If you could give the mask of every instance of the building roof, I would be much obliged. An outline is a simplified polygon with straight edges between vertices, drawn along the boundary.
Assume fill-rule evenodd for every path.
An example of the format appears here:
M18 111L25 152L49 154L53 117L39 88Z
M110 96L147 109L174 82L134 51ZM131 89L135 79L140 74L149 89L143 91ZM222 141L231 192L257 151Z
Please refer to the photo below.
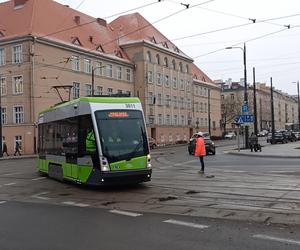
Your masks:
M121 58L129 60L126 54L120 45L131 43L135 41L147 41L168 51L184 57L192 61L192 59L185 54L141 15L136 13L120 16L109 24L104 20L100 18L95 18L73 9L66 5L63 5L52 0L12 0L0 4L0 41L31 35L40 38L47 39L69 45L78 46L87 51L91 51L111 55L115 55ZM209 77L194 64L190 70L196 79L206 82L214 83Z

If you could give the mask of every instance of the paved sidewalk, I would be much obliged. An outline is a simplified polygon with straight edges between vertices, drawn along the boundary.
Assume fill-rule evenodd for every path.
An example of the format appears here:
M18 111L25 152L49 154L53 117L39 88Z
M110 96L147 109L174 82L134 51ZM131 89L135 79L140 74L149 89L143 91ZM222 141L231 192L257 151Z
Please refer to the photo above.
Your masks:
M228 151L224 151L224 153L232 154L237 155L253 156L258 157L265 157L286 158L300 158L300 141L296 141L298 142L290 142L286 144L263 144L262 151L263 152L251 152L250 149L247 150L243 149L239 153L237 149Z

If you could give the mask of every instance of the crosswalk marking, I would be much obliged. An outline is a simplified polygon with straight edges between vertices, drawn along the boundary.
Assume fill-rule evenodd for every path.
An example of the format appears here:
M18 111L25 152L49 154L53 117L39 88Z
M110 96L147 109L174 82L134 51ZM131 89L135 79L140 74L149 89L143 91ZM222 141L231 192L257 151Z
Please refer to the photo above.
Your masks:
M118 214L134 217L141 216L142 214L125 211L117 210L110 210L109 212L117 214Z
M66 202L62 202L62 204L74 206L81 207L88 207L91 205L82 203L78 203L71 201L64 201Z
M279 238L271 236L258 234L257 235L253 235L254 238L262 239L267 240L276 241L284 243L292 244L296 245L300 245L300 241L295 240L291 239Z
M31 179L33 181L41 180L47 178L45 177L40 177Z
M163 221L163 222L172 224L185 226L201 229L205 229L209 227L208 225L204 225L193 223L181 221L171 219L167 220Z
M0 201L0 204L2 204L6 203L6 201Z
M41 192L43 193L39 193L31 196L31 197L43 200L47 200L51 199L51 198L43 196L41 196L47 194L50 192Z
M2 184L5 186L9 186L17 184L13 182L11 183Z

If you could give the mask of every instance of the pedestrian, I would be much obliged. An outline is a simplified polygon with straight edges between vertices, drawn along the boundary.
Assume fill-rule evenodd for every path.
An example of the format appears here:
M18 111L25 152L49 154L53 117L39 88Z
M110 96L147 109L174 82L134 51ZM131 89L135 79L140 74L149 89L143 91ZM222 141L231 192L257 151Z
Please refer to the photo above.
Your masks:
M6 143L4 141L3 146L3 154L2 154L3 156L5 152L7 156L9 156Z
M256 153L258 149L258 139L256 135L252 132L251 136L249 138L249 144L251 152L253 152L253 149Z
M204 156L206 156L206 154L205 141L202 133L200 132L198 132L196 138L195 152L195 156L199 157L199 158L201 165L201 170L198 172L203 174L204 172L205 167L204 164Z
M19 142L16 141L15 148L14 156L16 156L17 152L20 157L21 155L20 150L20 146Z

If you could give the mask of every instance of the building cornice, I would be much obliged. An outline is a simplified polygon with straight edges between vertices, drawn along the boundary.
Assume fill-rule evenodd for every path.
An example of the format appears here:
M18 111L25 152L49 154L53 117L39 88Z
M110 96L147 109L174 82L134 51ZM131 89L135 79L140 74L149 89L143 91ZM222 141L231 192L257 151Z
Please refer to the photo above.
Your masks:
M138 41L133 41L126 43L125 43L118 45L122 48L128 48L133 47L139 45L154 49L159 51L162 53L168 54L168 55L182 59L188 61L189 63L193 63L194 60L191 58L185 55L180 54L172 51L169 49L162 46L163 45L154 44L145 40L136 40Z

